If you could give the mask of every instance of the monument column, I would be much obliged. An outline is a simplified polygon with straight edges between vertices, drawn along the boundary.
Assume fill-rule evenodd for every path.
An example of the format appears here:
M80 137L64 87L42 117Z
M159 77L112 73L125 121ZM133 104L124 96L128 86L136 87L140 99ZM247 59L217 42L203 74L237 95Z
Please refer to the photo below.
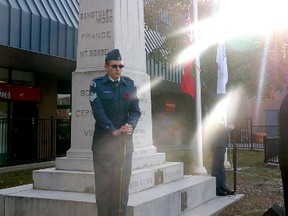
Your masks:
M144 156L147 154L156 153L156 149L152 144L152 131L151 108L150 85L150 78L146 73L146 61L145 50L144 27L143 0L121 0L80 0L77 59L77 67L72 76L72 110L71 147L67 153L67 158L56 158L56 169L88 171L93 170L92 163L92 155L91 148L95 122L89 101L89 86L92 79L98 76L105 74L104 65L104 60L107 53L114 48L120 49L125 66L123 74L129 76L134 80L138 90L138 95L142 115L136 128L133 133L134 147L134 158L138 156Z

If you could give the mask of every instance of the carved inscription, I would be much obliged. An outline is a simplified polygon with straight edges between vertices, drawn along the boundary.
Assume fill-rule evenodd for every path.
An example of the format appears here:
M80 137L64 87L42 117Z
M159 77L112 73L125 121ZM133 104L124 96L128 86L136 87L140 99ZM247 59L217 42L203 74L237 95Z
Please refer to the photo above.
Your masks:
M181 170L177 169L179 170L175 170L170 172L166 172L165 174L165 178L171 178L176 177L180 175L181 175L182 171L181 173Z
M154 178L150 177L148 178L147 178L136 181L131 182L129 186L130 189L133 189L141 187L142 188L148 188L146 187L153 184L153 179Z
M111 24L113 21L113 9L105 9L101 10L96 10L86 11L79 14L80 22L90 22L85 25L91 28L86 28L83 32L79 32L79 40L86 44L90 44L90 46L86 46L86 48L80 48L78 51L78 57L82 59L88 58L92 58L106 56L110 49L104 46L111 43L103 42L103 40L113 40L113 32ZM96 27L100 25L104 27L100 30ZM91 23L92 20L92 25Z
M95 50L90 49L92 50L87 50L79 51L80 55L80 58L92 57L103 56L107 55L107 54L109 51L109 49L93 49Z
M87 137L93 137L94 131L95 130L84 130L84 136Z
M145 85L143 86L137 86L137 95L140 103L144 103L147 104L148 102L148 100L146 96Z
M88 90L80 90L80 96L89 96L90 94L90 90L86 89Z
M113 22L113 10L111 9L108 9L104 10L92 11L80 13L79 18L80 16L80 20L89 20L93 19L94 20L99 24L107 23L112 22Z
M93 113L91 109L90 110L90 106L89 109L85 108L87 109L80 107L79 108L75 110L75 116L78 117L86 117L93 116ZM86 89L87 90L83 89L81 91L80 89L79 95L82 97L89 97L90 93L90 90ZM88 99L87 100L88 102Z
M89 33L87 33L81 34L81 35L80 39L83 40L93 40L100 39L111 38L112 36L112 35L111 31L107 31L103 32Z
M146 130L144 129L138 129L136 128L133 133L133 141L135 146L140 146L145 138Z
M93 115L93 113L91 109L81 109L83 110L78 110L74 111L76 112L76 117L83 117Z

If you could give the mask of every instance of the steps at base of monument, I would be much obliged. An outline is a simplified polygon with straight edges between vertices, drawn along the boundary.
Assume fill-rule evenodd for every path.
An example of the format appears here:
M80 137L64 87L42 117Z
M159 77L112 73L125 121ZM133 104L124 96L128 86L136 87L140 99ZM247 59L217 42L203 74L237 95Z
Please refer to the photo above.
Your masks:
M33 185L31 184L20 187L18 192L13 188L9 188L13 191L10 192L9 189L0 191L0 209L3 209L3 212L0 211L0 216L58 216L78 216L82 215L89 216L95 216L96 209L95 198L95 194L83 193L67 192L55 191L41 190L33 189Z
M94 181L94 172L71 171L69 170L58 170L54 168L48 168L46 169L37 170L33 172L34 188L42 190L65 191L85 193L94 193L95 184ZM162 164L152 166L141 169L137 169L132 171L130 186L130 194L139 192L153 187L156 185L166 183L183 179L183 162L167 162Z
M60 157L56 158L56 168L60 170L72 170L85 171L89 172L94 170L93 167L93 160L92 158L70 157ZM156 154L147 155L140 157L140 156L133 158L132 168L135 169L143 168L143 167L155 165L163 163L166 161L165 154L166 153L154 153Z
M181 215L186 212L216 197L215 191L215 178L210 176L185 176L184 179L166 184L130 195L129 204L127 212L129 216L135 215L140 216L145 216L149 215L154 216L176 216Z
M238 194L236 195L223 197L219 196L217 196L213 199L210 200L205 203L201 204L201 205L194 208L189 211L187 211L181 216L206 216L217 215L226 208L244 197L244 195L242 194Z
M215 198L215 178L208 176L185 176L185 178L181 180L167 184L157 186L153 188L137 193L130 195L128 206L128 216L174 216L183 215L194 208ZM22 186L22 187L6 189L0 191L0 216L13 216L17 215L26 216L54 216L58 215L65 216L77 216L81 215L90 216L95 216L96 208L94 194L56 191L42 190L33 189L32 185ZM1 213L2 208L3 210L6 213L2 214Z

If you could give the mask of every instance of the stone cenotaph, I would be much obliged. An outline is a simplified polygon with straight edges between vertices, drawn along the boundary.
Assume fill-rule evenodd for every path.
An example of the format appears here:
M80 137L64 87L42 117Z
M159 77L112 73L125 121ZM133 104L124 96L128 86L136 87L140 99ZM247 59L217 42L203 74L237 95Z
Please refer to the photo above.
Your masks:
M144 32L143 0L80 0L77 60L77 67L72 76L72 110L71 147L67 152L67 156L62 158L56 158L55 167L33 171L33 184L6 189L0 191L0 216L79 216L96 216L96 208L93 167L91 147L94 127L94 120L89 102L89 85L92 79L105 73L104 68L104 59L109 50L117 48L121 51L125 66L124 74L132 78L137 85L142 115L137 127L134 132L133 137L134 142L133 167L132 175L129 189L128 216L164 216L197 215L202 204L210 202L216 198L215 185L215 178L208 176L184 176L183 171L183 162L166 162L165 153L157 153L152 140L152 124L150 86L150 78L146 72L146 62ZM209 211L205 208L206 214L199 215L209 215Z

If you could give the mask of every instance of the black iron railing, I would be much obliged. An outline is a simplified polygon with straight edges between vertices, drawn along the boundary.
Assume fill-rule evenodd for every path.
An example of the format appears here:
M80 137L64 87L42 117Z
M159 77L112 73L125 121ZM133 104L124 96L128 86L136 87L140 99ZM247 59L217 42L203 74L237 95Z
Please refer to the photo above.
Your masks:
M267 163L274 163L278 164L279 162L279 137L269 137L265 136L264 139L264 162Z
M230 142L229 147L231 148L235 147L238 149L265 150L265 163L269 162L274 163L278 163L277 159L278 153L278 147L277 141L273 137L279 137L279 126L277 125L267 126L269 125L253 125L252 118L246 118L244 119L237 119L233 122L232 122L235 126L234 130L230 134ZM185 149L189 148L191 149L196 148L196 143L191 143L192 139L184 139L184 137L192 137L196 130L192 131L189 131L184 127L180 130L173 133L166 133L166 138L170 140L170 143L166 142L162 142L160 146L156 144L157 149L161 151L172 149ZM154 136L160 135L159 133L155 133ZM205 148L206 144L204 142L203 147ZM266 138L266 144L265 141L265 136Z
M231 139L231 143L235 144L238 148L245 148L253 150L254 149L264 149L264 137L274 137L279 136L279 126L277 125L253 125L252 120L251 118L247 119L238 119L233 122L235 126L234 130L230 133Z
M4 166L44 161L56 159L56 157L65 156L66 152L70 147L71 123L70 119L56 119L52 118L48 119L37 119L32 118L28 119L0 119L0 166Z

